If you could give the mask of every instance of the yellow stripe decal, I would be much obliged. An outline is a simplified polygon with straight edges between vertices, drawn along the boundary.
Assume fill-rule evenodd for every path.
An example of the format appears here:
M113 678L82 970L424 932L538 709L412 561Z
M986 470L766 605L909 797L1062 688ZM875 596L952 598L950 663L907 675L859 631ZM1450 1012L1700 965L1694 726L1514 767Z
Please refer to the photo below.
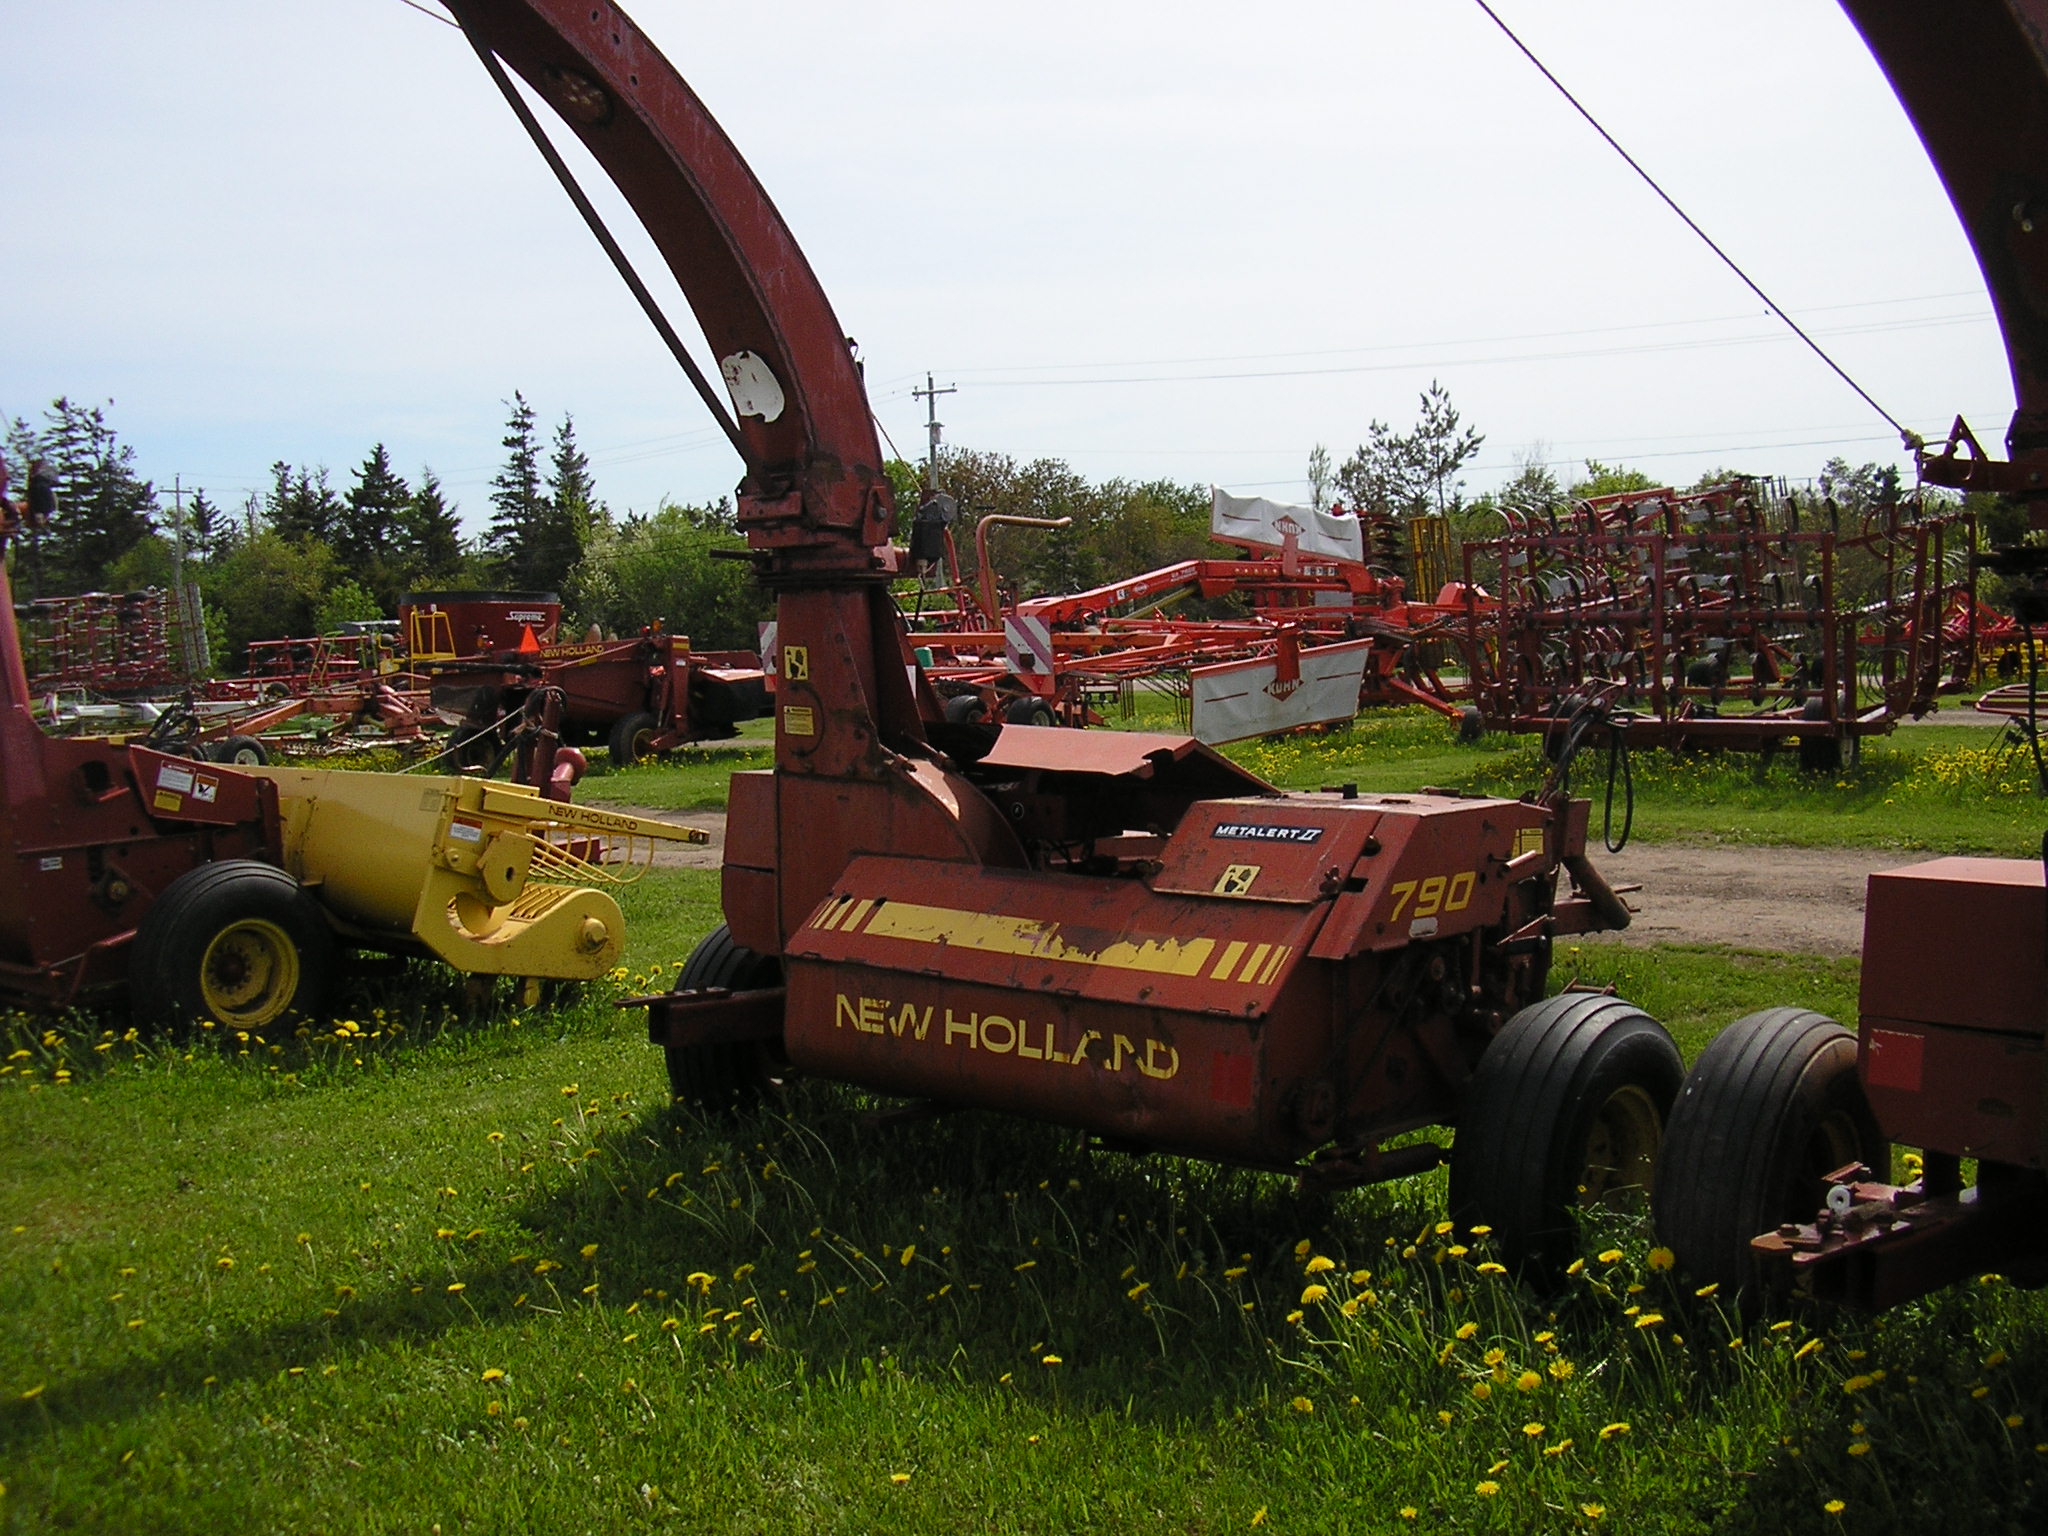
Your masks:
M840 932L853 932L863 919L876 904L873 898L863 898L852 903L847 916L838 926Z
M1241 982L1253 982L1260 968L1273 946L1263 943L1256 946L1237 978Z
M1057 922L889 901L881 905L866 931L869 935L953 946L986 953L1013 955L1167 975L1200 976L1215 947L1214 939L1149 939L1138 942L1117 941L1094 953L1068 945L1059 935Z
M1282 945L1276 947L1272 957L1258 978L1258 984L1263 986L1270 983L1291 953L1291 946Z
M814 925L819 931L829 931L835 928L850 906L850 902L842 897L831 901Z
M1243 941L1232 941L1226 946L1223 956L1211 974L1211 979L1228 980L1249 946Z

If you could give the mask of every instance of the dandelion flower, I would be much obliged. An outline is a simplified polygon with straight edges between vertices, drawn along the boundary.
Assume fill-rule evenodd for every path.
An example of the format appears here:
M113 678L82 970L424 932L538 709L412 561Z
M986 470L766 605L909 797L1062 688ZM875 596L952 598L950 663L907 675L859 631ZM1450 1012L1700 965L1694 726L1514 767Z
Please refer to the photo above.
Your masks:
M1460 1340L1469 1340L1477 1335L1478 1329L1478 1323L1471 1321L1467 1321L1456 1330L1456 1337Z
M1486 1261L1477 1266L1477 1272L1484 1275L1495 1276L1505 1275L1507 1271L1504 1265L1494 1261Z
M1604 1517L1606 1512L1604 1506L1596 1502L1589 1502L1580 1504L1580 1512L1590 1521L1597 1521Z
M1449 1409L1440 1409L1437 1414L1441 1425L1448 1428L1454 1421L1454 1415Z
M1548 1372L1553 1379L1562 1382L1570 1379L1575 1374L1575 1366L1570 1360L1560 1357L1550 1361L1547 1367Z
M1309 1259L1305 1267L1305 1272L1311 1274L1325 1273L1336 1268L1335 1262L1326 1256L1318 1255Z
M448 1285L446 1289L449 1294L462 1294L466 1289L466 1284L462 1282L455 1282Z
M1482 1362L1489 1367L1500 1364L1505 1358L1505 1350L1499 1347L1494 1347L1485 1352Z
M1547 1432L1547 1426L1541 1422L1531 1421L1522 1425L1522 1431L1524 1435L1532 1439L1540 1437Z
M1310 1415L1314 1410L1314 1405L1311 1399L1305 1396L1296 1396L1292 1401L1290 1406L1297 1412Z
M586 1260L594 1259L599 1250L599 1244L594 1242L583 1245L580 1250L580 1256Z
M891 1483L899 1485L906 1484L911 1480L911 1474L907 1472L895 1472L889 1475Z
M1515 1384L1518 1390L1524 1394L1534 1393L1541 1385L1541 1377L1533 1370L1525 1370L1516 1379Z
M1293 1253L1297 1259L1306 1259L1311 1252L1312 1242L1305 1238L1298 1241L1294 1247Z
M2007 1353L2002 1349L1997 1349L1985 1357L1983 1363L1986 1368L1994 1369L2004 1364L2007 1358Z
M1620 1249L1607 1249L1597 1255L1598 1262L1610 1266L1620 1262L1624 1256Z
M1500 1491L1500 1484L1492 1479L1486 1479L1475 1485L1475 1493L1481 1498L1492 1498L1498 1495Z
M1806 1340L1795 1352L1793 1358L1797 1360L1804 1359L1817 1352L1823 1347L1823 1342L1818 1338Z
M1659 1246L1651 1248L1647 1257L1649 1268L1653 1271L1661 1272L1671 1270L1675 1265L1675 1255L1671 1249Z
M1493 1228L1487 1224L1476 1224L1469 1229L1470 1235L1477 1237L1483 1237L1491 1234Z
M2005 1421L2006 1427L2013 1429L2021 1428L2024 1424L2024 1416L2019 1414L2008 1415Z
M1989 1395L1989 1387L1981 1384L1972 1388L1970 1395L1973 1400L1980 1400Z
M1329 1294L1328 1289L1320 1284L1309 1284L1301 1294L1300 1301L1304 1306L1314 1304L1325 1300Z
M1644 1330L1654 1328L1663 1323L1664 1319L1660 1313L1651 1312L1642 1314L1635 1319L1634 1325L1637 1330Z
M1062 1356L1048 1353L1040 1357L1041 1366L1055 1366L1063 1363Z
M1552 1458L1560 1458L1573 1448L1574 1441L1568 1437L1551 1446L1545 1447L1543 1452L1544 1456Z
M506 1374L504 1370L495 1366L482 1371L481 1380L487 1383L498 1381L504 1379Z
M1844 1512L1846 1505L1841 1499L1837 1498L1826 1502L1823 1507L1824 1512L1830 1515L1839 1515Z
M1719 1282L1712 1282L1696 1289L1695 1296L1701 1298L1709 1298L1718 1292Z
M1626 1422L1616 1422L1605 1425L1599 1432L1599 1438L1604 1441L1628 1434L1631 1428L1630 1424Z
M1857 1440L1848 1445L1847 1452L1851 1457L1860 1457L1867 1454L1871 1448L1869 1442L1865 1440Z
M1870 1375L1859 1374L1851 1377L1844 1381L1842 1388L1845 1394L1853 1395L1874 1385L1874 1380Z
M1419 1517L1419 1510L1413 1506L1404 1506L1398 1512L1398 1517L1405 1521L1416 1521Z
M1484 1401L1491 1397L1491 1385L1485 1380L1474 1381L1470 1389L1471 1395L1475 1400Z

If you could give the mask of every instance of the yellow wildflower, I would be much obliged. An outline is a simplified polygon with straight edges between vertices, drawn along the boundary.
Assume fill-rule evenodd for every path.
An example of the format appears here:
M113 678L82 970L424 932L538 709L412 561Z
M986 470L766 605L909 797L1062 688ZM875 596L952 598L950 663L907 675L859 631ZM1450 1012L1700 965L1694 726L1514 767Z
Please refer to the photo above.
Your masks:
M1599 1438L1604 1441L1628 1434L1631 1427L1627 1422L1615 1422L1605 1425L1599 1432Z
M1522 1428L1524 1435L1532 1439L1540 1437L1547 1432L1547 1426L1541 1422L1531 1421L1524 1424Z
M1609 1249L1601 1252L1597 1257L1599 1262L1606 1265L1618 1264L1624 1256L1620 1249Z
M1500 1486L1498 1482L1491 1479L1480 1481L1475 1487L1475 1493L1481 1498L1493 1498L1500 1492Z
M1460 1340L1469 1340L1478 1334L1478 1326L1476 1322L1468 1321L1456 1329L1456 1337Z
M1305 1272L1311 1274L1325 1273L1336 1268L1335 1262L1326 1256L1318 1255L1309 1259L1305 1267Z
M1647 1256L1649 1268L1653 1271L1661 1272L1671 1270L1675 1265L1675 1255L1669 1248L1658 1246L1651 1249Z
M1314 1412L1314 1405L1312 1400L1305 1396L1298 1396L1291 1400L1291 1406L1296 1412L1307 1414Z
M1519 1391L1526 1394L1536 1391L1541 1386L1541 1377L1533 1370L1525 1370L1516 1379L1515 1385Z
M1300 1301L1304 1306L1314 1304L1325 1300L1329 1294L1328 1289L1320 1284L1309 1284L1301 1294Z

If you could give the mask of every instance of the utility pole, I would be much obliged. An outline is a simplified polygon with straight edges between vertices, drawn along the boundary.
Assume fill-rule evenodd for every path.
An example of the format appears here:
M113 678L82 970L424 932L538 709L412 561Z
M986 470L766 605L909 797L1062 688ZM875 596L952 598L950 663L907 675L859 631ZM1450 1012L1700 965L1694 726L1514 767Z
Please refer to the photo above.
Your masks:
M187 528L182 496L182 475L174 477L173 570L173 604L179 631L180 662L187 682L195 681L205 669L208 648L205 635L203 611L196 581L187 581L185 573Z
M957 386L935 387L932 376L928 371L926 388L913 390L913 398L924 398L928 405L928 455L926 468L925 487L928 492L937 492L936 461L940 445L943 423L936 418L936 400L938 396L957 392Z

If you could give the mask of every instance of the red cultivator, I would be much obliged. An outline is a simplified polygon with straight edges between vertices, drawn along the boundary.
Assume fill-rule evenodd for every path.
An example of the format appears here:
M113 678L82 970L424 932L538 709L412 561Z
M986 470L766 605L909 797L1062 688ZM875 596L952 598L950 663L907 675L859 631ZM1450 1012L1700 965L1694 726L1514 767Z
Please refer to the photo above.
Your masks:
M1488 728L1548 732L1590 698L1608 699L1620 712L1611 725L1632 744L1772 750L1790 738L1813 767L1839 762L1840 743L1890 731L1902 718L1927 713L1940 686L1960 686L1974 667L1975 628L1943 623L1953 612L1974 613L1971 516L1958 510L1898 502L1845 529L1835 514L1766 501L1755 481L1739 481L1690 495L1663 489L1594 498L1554 516L1518 517L1508 534L1465 546L1467 591L1484 561L1497 567L1500 598L1490 614L1475 607L1463 626L1474 700Z

